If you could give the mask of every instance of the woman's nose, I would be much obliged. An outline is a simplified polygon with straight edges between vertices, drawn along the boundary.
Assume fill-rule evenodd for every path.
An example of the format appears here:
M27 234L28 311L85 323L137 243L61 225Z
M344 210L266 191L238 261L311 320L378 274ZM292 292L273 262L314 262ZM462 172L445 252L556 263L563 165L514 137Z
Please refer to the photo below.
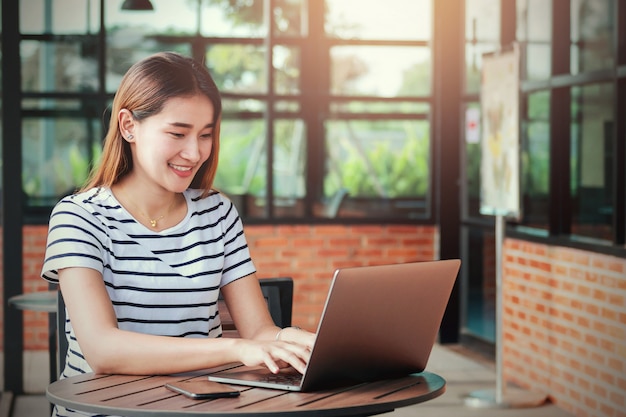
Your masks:
M189 138L186 142L181 154L184 158L193 162L197 162L200 158L200 151L199 146L198 139L194 138Z

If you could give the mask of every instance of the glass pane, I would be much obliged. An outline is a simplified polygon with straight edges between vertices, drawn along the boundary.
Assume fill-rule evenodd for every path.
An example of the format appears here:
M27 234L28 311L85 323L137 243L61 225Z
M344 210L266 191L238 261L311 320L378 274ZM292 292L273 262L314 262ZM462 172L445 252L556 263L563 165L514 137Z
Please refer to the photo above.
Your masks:
M550 156L550 124L549 120L550 102L550 91L528 94L527 101L526 117L522 121L522 138L521 145L522 149L521 170L522 205L522 217L520 224L529 227L544 230L548 229Z
M549 44L544 45L542 44L528 44L526 50L527 57L526 62L526 79L531 80L543 80L549 78L551 74L551 53L552 49Z
M466 52L465 56L466 64L466 72L465 89L467 94L477 94L480 92L481 82L482 62L483 54L495 52L498 48L498 44L486 44L482 43L480 44L466 44Z
M221 0L195 0L202 3L202 15L200 25L200 34L204 36L227 37L254 37L261 38L267 36L268 30L264 19L265 13L264 8L266 0L249 0L243 1ZM290 13L296 9L295 5L292 5L293 1L288 1L282 0L278 6L290 6ZM177 3L170 0L160 0L165 3ZM295 30L292 26L290 29Z
M548 42L551 40L552 24L552 9L551 2L543 0L525 0L516 2L517 10L517 40Z
M24 190L28 197L28 205L53 205L61 197L72 192L86 180L90 167L91 158L98 160L101 146L100 142L92 139L101 135L101 121L97 119L70 119L66 118L50 119L24 119L22 126L23 166L22 182Z
M571 0L571 70L572 74L583 72L612 68L614 64L614 34L615 28L613 23L617 5L615 0Z
M466 0L465 19L465 35L467 41L482 42L486 41L500 43L500 2L491 0Z
M482 54L493 52L499 48L500 42L500 2L496 2L489 0L466 0L465 9L465 37L466 41L465 50L465 62L466 66L465 77L465 92L468 94L478 94L480 90L480 84L482 64Z
M250 120L232 119L224 119L221 124L220 135L220 161L215 180L215 187L223 191L235 201L242 216L254 213L258 215L258 210L254 210L256 199L250 199L249 196L257 196L261 197L265 195L267 178L266 174L267 162L266 126L264 121L259 119ZM264 205L264 196L260 202Z
M549 78L551 74L551 43L552 11L551 2L547 2L543 0L527 0L522 2L517 2L517 34L518 40L522 41L522 46L526 48L526 59L524 60L526 65L524 79L537 80Z
M431 54L429 48L411 47L347 46L331 47L331 93L335 95L356 95L390 97L409 96L426 96L430 94L431 88Z
M605 83L572 88L572 121L571 134L572 158L571 162L572 174L572 192L573 202L572 234L587 237L612 241L613 201L613 166L615 155L613 144L614 128L613 114L615 98L613 84Z
M300 94L300 69L301 63L300 52L300 48L281 46L275 46L273 49L274 86L276 94L286 95L289 94Z
M426 208L425 202L429 192L430 177L429 122L416 120L406 121L391 120L381 121L359 120L331 120L326 122L326 139L327 163L324 181L324 198L330 198L345 189L353 204L353 215L382 216L398 215L398 217L422 216ZM411 204L417 200L419 204Z
M20 1L20 33L35 34L45 33L66 34L86 34L99 32L99 0L29 0L25 1Z
M304 121L299 119L297 120L276 120L274 124L274 160L273 164L274 176L274 195L282 197L304 197L306 193L305 183L306 155L306 133Z
M267 151L265 124L262 120L240 120L223 120L221 129L220 156L220 163L215 182L215 186L226 193L235 203L242 216L251 217L266 217ZM305 214L303 202L305 194L306 132L304 122L299 120L277 120L274 124L274 159L273 164L274 186L274 217L301 217Z
M263 6L264 0L250 0L243 2L235 2L224 0L194 1L150 0L155 10L149 11L133 11L121 9L122 0L105 0L105 20L107 29L116 28L127 28L131 27L139 29L145 34L192 35L234 37L264 37L268 31L263 21Z
M274 26L274 36L280 36L301 37L307 35L307 0L274 0L273 20Z
M481 120L479 103L470 103L466 105L465 114L465 166L467 186L467 213L463 214L475 217L480 217L480 196L481 178L480 171L482 155L481 154L480 122Z
M248 44L223 44L211 46L206 55L206 64L210 70L215 81L222 92L237 93L246 93L250 94L259 93L267 93L267 74L265 62L266 58L266 48L263 46L259 46Z
M124 0L104 0L105 12L105 26L107 31L116 30L126 30L133 27L138 33L149 34L165 33L183 35L190 35L197 32L197 11L196 2L163 0L150 0L155 10L147 11L125 10L121 7Z
M23 92L86 92L98 90L98 75L97 44L95 38L83 38L83 42L55 42L21 41L20 46L22 88Z
M304 215L304 209L303 200L306 194L306 132L303 120L276 120L274 124L274 153L273 170L274 182L273 187L275 216L281 216L300 217Z
M466 273L466 290L464 304L464 309L462 313L462 325L461 332L488 342L495 342L495 310L496 292L495 237L493 232L475 228L470 228L467 232L467 246L469 253L464 258Z
M432 35L432 0L402 0L368 1L365 7L363 0L326 0L326 11L325 31L328 36L345 39L369 39L392 40L404 39L409 40L429 40Z
M139 30L133 29L120 29L107 34L106 55L107 55L106 68L106 91L113 94L118 88L122 78L128 69L135 63L151 54L162 51L171 51L178 52L187 56L191 56L191 45L187 44L177 44L173 43L163 44L145 37L143 33Z

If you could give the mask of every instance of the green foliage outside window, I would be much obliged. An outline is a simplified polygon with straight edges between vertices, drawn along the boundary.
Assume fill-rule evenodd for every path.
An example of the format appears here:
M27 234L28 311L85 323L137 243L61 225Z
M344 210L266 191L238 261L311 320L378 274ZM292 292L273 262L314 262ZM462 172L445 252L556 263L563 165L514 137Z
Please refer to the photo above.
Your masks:
M528 120L524 121L526 134L523 135L522 154L522 177L524 193L530 196L546 196L549 191L549 167L550 163L549 146L549 124L550 92L538 92L528 95Z
M429 134L428 123L409 121L397 122L368 123L354 122L328 122L329 169L324 184L325 196L334 195L341 188L347 189L351 197L377 197L390 198L413 197L425 197L428 191L430 178L429 171Z

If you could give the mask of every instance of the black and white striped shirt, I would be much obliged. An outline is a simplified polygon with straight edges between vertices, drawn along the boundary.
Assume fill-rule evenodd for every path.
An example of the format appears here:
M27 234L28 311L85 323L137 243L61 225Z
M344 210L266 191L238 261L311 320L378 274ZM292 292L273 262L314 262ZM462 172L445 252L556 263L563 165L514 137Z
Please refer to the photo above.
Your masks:
M220 337L222 333L217 307L217 300L219 288L237 279L255 272L236 207L218 191L201 200L199 190L184 191L188 209L186 218L174 227L158 232L152 231L135 220L119 203L108 188L97 188L62 199L53 210L49 224L48 239L42 277L50 282L58 283L57 270L68 267L82 267L94 269L101 273L116 314L119 328L142 333L179 337ZM66 366L61 375L65 377L91 371L81 352L68 317L65 327L69 345Z

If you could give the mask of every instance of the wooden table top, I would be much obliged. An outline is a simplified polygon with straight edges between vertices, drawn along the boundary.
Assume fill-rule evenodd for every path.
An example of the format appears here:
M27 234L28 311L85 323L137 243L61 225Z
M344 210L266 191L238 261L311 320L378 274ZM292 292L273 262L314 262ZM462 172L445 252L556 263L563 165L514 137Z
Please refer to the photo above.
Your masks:
M198 378L205 379L211 371L204 371L186 375L154 376L105 375L90 373L57 381L49 385L46 394L49 402L82 411L134 417L156 416L183 417L193 415L241 417L260 416L343 416L370 415L390 412L396 408L419 403L439 396L445 392L445 380L436 374L425 372L395 379L371 382L335 389L304 393L257 388L239 387L241 395L237 397L208 400L192 400L165 388L164 383Z

